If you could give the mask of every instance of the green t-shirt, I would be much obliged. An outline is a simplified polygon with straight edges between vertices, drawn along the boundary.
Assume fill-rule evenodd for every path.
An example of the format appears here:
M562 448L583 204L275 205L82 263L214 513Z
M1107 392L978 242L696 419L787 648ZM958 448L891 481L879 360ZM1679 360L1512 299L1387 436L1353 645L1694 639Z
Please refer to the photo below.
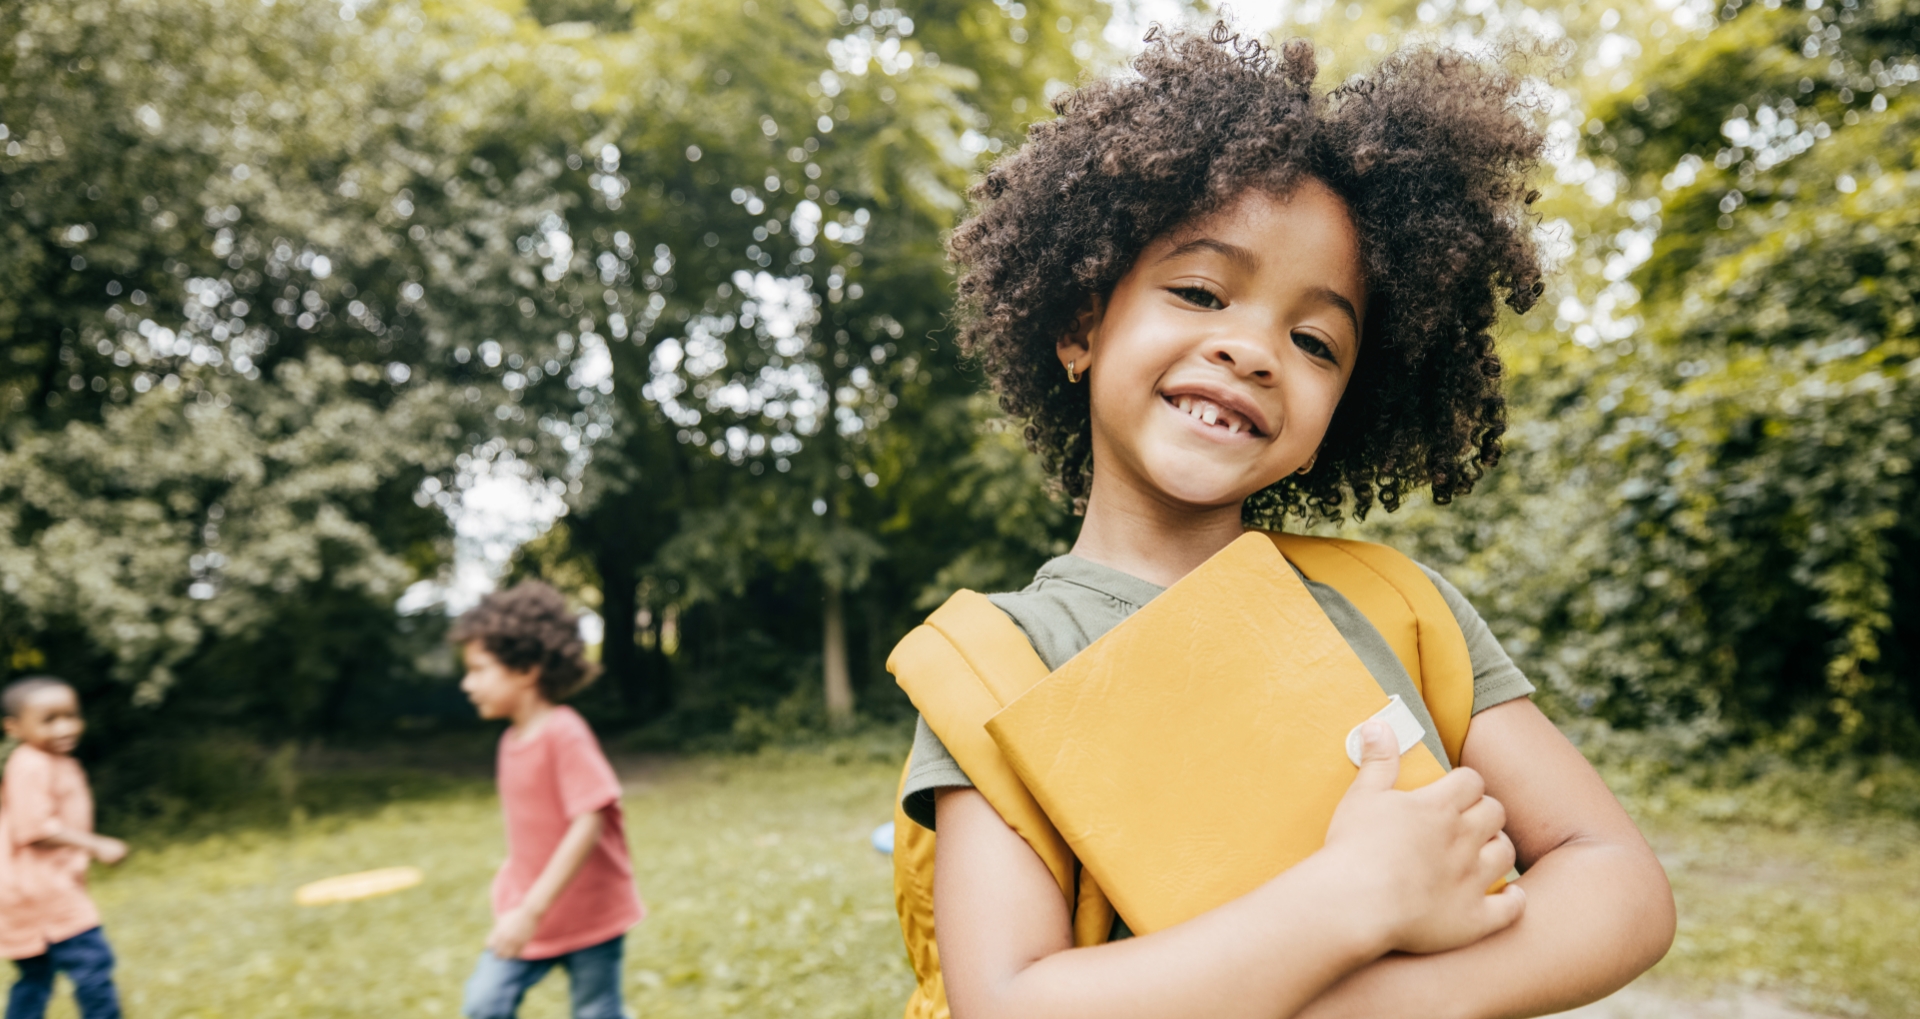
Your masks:
M1021 627L1048 669L1056 669L1165 589L1120 571L1070 554L1050 560L1038 571L1032 583L1020 592L988 596ZM1423 725L1427 746L1444 766L1446 757L1434 725L1409 675L1384 638L1346 598L1329 586L1308 580L1305 586L1387 695L1399 694ZM1532 693L1534 689L1462 594L1443 578L1422 566L1450 607L1466 639L1474 674L1474 713ZM902 791L904 813L928 829L934 826L934 792L945 787L969 787L973 784L922 718L917 725L911 768Z

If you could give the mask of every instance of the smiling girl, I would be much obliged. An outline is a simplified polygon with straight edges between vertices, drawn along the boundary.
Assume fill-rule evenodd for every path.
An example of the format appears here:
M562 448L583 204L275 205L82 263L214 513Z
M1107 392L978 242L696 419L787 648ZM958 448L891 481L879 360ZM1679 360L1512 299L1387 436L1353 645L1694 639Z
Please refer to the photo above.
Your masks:
M982 361L1006 409L1085 520L1071 553L1045 564L1025 591L991 597L1053 670L1251 528L1279 531L1283 519L1359 515L1425 487L1439 504L1465 492L1498 459L1505 414L1492 329L1501 302L1524 312L1543 290L1525 205L1542 141L1515 75L1446 51L1408 50L1329 92L1315 91L1312 47L1292 42L1278 55L1217 25L1208 36L1154 34L1131 74L1074 91L976 188L977 213L955 232L966 349ZM931 927L937 948L914 951L921 983L908 1014L976 1019L1071 1017L1522 1016L1571 1008L1620 988L1664 954L1675 925L1671 896L1658 861L1594 771L1530 701L1531 686L1458 591L1424 567L1410 573L1459 630L1471 664L1472 716L1450 775L1416 792L1397 791L1394 737L1369 724L1363 765L1318 852L1241 898L1166 930L1132 938L1122 915L1089 937L1038 843L982 792L948 746L979 755L982 740L923 712L900 802L907 817L939 835L932 854ZM1380 632L1332 585L1307 581L1315 601L1385 690L1412 687ZM916 875L903 872L901 902L911 944L929 924L913 922ZM1515 864L1523 875L1499 895L1483 891Z

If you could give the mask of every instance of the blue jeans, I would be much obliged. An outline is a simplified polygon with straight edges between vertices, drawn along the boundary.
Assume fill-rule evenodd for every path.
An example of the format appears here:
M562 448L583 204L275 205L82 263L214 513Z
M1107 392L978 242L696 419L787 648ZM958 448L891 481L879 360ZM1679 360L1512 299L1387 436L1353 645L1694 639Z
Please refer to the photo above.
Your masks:
M627 1019L621 999L621 977L624 934L602 943L556 957L534 960L499 958L484 950L466 986L462 1013L470 1019L514 1019L524 995L557 964L567 970L570 984L571 1012L573 1019Z
M96 927L66 940L50 944L47 953L15 962L20 974L9 995L5 1019L42 1019L52 995L56 973L64 971L74 984L76 1004L83 1019L120 1019L121 1011L116 989L112 981L114 956L101 927Z

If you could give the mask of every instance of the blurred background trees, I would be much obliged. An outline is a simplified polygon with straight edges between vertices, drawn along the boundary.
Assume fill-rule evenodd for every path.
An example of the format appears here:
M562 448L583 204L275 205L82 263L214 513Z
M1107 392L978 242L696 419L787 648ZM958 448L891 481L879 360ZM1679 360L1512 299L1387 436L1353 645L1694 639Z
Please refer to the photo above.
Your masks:
M606 680L587 695L596 720L654 744L905 716L882 663L896 637L955 587L1018 587L1075 529L950 341L951 279L940 253L969 181L1072 81L1118 61L1102 0L740 3L544 0L469 5L336 0L79 0L0 12L0 678L47 669L77 681L111 750L146 782L182 758L182 734L221 732L247 747L461 718L436 606L394 607L411 584L450 575L459 502L480 476L517 476L565 505L561 521L515 554L509 576L544 575L601 616ZM1915 257L1920 7L1910 0L1754 4L1621 0L1542 4L1428 0L1421 3L1289 5L1277 31L1310 35L1326 49L1329 83L1409 37L1483 45L1524 33L1558 47L1535 67L1556 150L1537 209L1561 270L1543 308L1508 329L1514 425L1509 460L1471 497L1348 526L1423 555L1471 594L1562 717L1817 749L1913 751L1920 703L1920 523L1916 523Z
M516 474L566 499L566 520L519 556L520 570L549 574L605 619L607 677L593 706L613 723L653 720L663 738L729 729L740 712L806 690L804 717L850 716L892 641L957 556L972 578L1012 577L1061 545L1065 516L1049 504L943 335L950 287L940 247L972 173L1093 58L1107 12L1094 3L864 5L348 4L175 2L13 6L0 14L6 246L1 299L0 672L58 671L80 683L110 745L208 725L267 740L315 737L459 710L434 611L400 617L393 602L414 581L446 574L454 548L447 515L476 474ZM950 501L968 483L982 499Z
M1572 47L1557 140L1570 148L1540 204L1566 261L1559 288L1509 339L1514 405L1509 457L1483 490L1445 510L1425 508L1360 529L1420 550L1469 591L1563 717L1594 716L1621 727L1676 726L1696 738L1755 739L1791 749L1913 751L1920 708L1920 490L1914 474L1920 395L1915 324L1920 185L1915 143L1920 114L1910 87L1920 79L1920 7L1910 3L1727 3L1722 7L1590 3L1560 11Z

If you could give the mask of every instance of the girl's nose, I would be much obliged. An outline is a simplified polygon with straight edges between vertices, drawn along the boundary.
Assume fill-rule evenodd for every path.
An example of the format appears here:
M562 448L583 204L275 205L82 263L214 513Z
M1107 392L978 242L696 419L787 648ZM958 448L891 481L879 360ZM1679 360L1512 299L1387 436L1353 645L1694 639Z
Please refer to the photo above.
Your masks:
M1205 349L1205 355L1209 361L1226 368L1238 376L1265 382L1272 379L1277 365L1276 359L1267 346L1236 336L1221 336L1209 340Z

